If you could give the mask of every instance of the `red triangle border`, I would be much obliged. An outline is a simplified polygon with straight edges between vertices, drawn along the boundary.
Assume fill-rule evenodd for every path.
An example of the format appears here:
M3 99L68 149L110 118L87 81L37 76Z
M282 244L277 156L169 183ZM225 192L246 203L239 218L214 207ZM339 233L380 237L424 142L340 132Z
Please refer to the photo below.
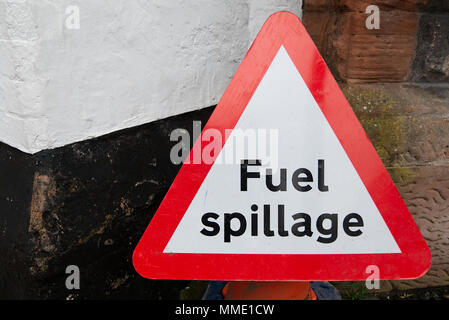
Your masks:
M133 263L137 272L146 278L161 279L224 280L299 280L364 280L370 275L366 273L366 267L373 264L379 267L381 279L407 279L421 277L430 267L431 253L393 182L349 104L317 49L298 17L288 12L277 12L267 20L242 62L203 131L212 128L218 129L225 140L225 129L233 129L282 44L297 68L358 173L402 252L394 254L302 254L298 255L276 254L193 254L162 253L213 164L184 164L142 237L133 254ZM197 140L193 148L201 147Z

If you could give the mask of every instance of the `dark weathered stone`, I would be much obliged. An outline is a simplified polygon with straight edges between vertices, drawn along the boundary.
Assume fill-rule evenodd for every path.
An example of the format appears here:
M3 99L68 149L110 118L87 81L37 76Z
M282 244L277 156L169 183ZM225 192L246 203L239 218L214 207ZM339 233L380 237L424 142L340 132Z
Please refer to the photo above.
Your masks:
M29 265L30 261L28 254L29 248L26 238L30 213L30 203L32 191L32 179L33 173L31 156L23 153L15 149L0 143L0 299L14 297L29 298L33 295L32 288L29 287L30 279L27 266Z
M305 0L305 11L342 11L365 12L366 8L370 5L377 5L381 11L401 10L402 11L415 11L417 6L425 4L428 0Z
M183 128L192 132L192 120L200 120L204 126L213 108L207 109L170 118L59 148L40 152L31 157L4 145L0 144L0 209L0 298L39 298L72 299L101 298L177 299L188 281L160 281L144 279L135 272L132 263L133 250L175 177L180 167L171 163L169 157L171 147L176 143L170 141L169 136L172 129ZM65 288L65 270L68 265L78 265L81 275L81 289L70 291Z
M411 81L424 82L449 82L449 13L443 15L439 14L424 14L420 17L417 38L417 44L416 52L409 77Z
M449 13L449 2L446 0L421 0L417 1L417 7L420 12L426 12L440 14L445 12Z

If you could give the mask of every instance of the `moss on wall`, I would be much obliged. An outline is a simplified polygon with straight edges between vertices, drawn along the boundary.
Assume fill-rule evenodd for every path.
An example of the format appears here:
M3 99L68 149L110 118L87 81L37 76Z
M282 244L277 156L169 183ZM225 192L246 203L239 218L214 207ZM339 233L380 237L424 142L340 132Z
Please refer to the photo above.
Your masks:
M413 171L406 167L403 155L406 151L410 131L411 119L402 112L405 106L405 102L394 96L382 91L369 88L347 86L343 88L343 92L375 148L378 154L395 182L406 182L414 176Z

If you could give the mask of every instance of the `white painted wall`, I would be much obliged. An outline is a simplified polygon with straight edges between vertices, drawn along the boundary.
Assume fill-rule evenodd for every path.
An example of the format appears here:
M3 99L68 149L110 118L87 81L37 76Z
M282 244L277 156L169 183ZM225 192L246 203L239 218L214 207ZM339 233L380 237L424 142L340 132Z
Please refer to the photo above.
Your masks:
M0 0L0 141L30 153L59 146L216 104L261 26L269 15L280 10L287 10L301 16L302 0L93 0ZM80 14L80 28L76 30L67 29L66 20L72 12L65 13L69 4L78 6Z

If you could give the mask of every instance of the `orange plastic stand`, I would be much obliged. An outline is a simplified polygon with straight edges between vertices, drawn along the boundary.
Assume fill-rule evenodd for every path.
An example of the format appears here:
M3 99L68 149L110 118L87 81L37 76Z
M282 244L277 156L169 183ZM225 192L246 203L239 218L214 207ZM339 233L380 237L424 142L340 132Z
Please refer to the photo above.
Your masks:
M311 287L310 282L292 282L270 281L231 281L224 287L222 292L226 300L317 300L316 296Z

